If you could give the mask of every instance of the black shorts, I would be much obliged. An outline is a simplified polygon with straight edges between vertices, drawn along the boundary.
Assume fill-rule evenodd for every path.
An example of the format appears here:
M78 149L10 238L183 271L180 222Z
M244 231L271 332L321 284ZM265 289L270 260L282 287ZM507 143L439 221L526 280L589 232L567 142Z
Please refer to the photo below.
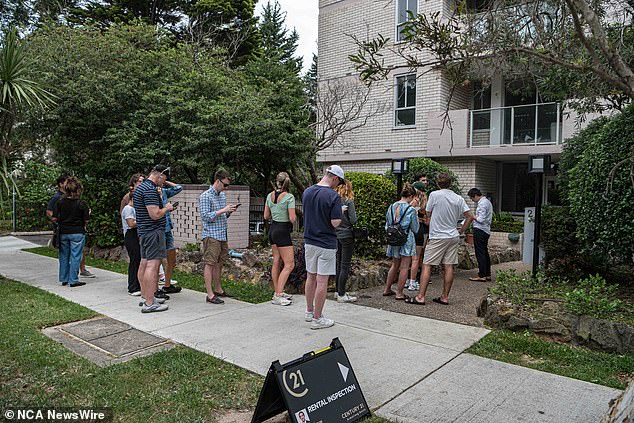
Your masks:
M292 246L291 234L293 230L293 225L289 222L278 222L272 221L269 227L268 237L271 245L275 245L279 247L283 247Z
M415 234L415 238L416 246L425 246L425 243L428 237L428 233L423 227L422 222L419 229L419 231Z
M141 258L148 260L158 260L166 258L166 250L165 231L162 229L157 229L139 236Z

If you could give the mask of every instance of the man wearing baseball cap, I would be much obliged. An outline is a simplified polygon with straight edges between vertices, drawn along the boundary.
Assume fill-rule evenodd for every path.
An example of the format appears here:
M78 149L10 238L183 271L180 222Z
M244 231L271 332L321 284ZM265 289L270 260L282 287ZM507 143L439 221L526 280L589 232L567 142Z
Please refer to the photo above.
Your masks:
M344 183L344 171L340 166L331 165L326 170L324 175L318 184L312 186L304 191L302 199L304 218L305 257L307 273L307 278L305 288L307 306L305 314L305 320L311 323L311 329L320 329L334 326L334 321L322 315L327 293L328 276L336 274L336 256L337 242L335 228L341 223L342 215L342 203L341 198L333 188Z

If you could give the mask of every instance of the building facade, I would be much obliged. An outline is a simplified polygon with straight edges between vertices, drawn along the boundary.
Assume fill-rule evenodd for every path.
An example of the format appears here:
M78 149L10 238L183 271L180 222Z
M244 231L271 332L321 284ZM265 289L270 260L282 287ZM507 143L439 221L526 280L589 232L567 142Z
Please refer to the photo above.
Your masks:
M451 85L441 69L410 70L399 55L386 50L384 55L385 65L394 68L386 81L373 83L366 107L382 111L368 120L367 124L343 136L341 140L319 154L318 159L322 164L338 163L347 171L364 171L383 174L390 169L392 159L429 157L445 165L457 175L465 196L469 188L477 187L492 200L496 210L520 213L535 202L534 181L528 173L528 155L548 154L556 164L561 153L563 141L580 129L574 112L563 110L561 104L544 102L535 94L516 95L511 82L499 74L485 91L475 81L467 81L450 95ZM447 0L319 0L318 75L319 84L358 83L357 73L348 57L358 50L351 35L361 40L373 39L380 34L390 38L389 47L397 48L400 39L399 26L408 19L408 10L421 14L449 13ZM556 189L554 176L545 176L545 201L554 196ZM419 60L426 61L425 53L419 53Z

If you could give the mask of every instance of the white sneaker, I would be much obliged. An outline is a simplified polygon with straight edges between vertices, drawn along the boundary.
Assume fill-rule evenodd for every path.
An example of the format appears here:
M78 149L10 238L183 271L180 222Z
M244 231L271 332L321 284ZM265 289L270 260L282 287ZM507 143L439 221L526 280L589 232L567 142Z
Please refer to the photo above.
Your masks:
M292 295L285 293L287 292L282 292L282 294L280 296L289 300L293 299L292 298Z
M337 302L350 303L355 302L357 301L357 297L349 295L347 292L342 296L339 296L337 293Z
M410 283L411 280L409 279L407 279L404 286L404 289L409 289Z
M308 322L312 322L314 317L314 313L309 311L305 311L305 321Z
M141 310L142 313L144 313L159 312L168 310L168 306L164 304L159 304L158 302L154 302L154 303L148 306L149 305L144 305Z
M412 280L409 286L408 290L413 291L419 291L420 287L420 283L415 280Z
M272 304L276 305L287 306L292 304L292 301L291 301L281 295L279 296L274 296L271 302Z
M134 292L129 292L128 295L133 296L141 296L141 292L140 291L136 291Z
M164 298L160 298L154 297L153 301L156 303L160 304L164 304L166 300ZM145 300L142 296L139 303L139 306L144 306L145 304Z
M312 323L311 324L311 329L316 330L316 329L320 329L332 327L335 323L335 321L327 318L322 315L322 317L318 319L313 319Z

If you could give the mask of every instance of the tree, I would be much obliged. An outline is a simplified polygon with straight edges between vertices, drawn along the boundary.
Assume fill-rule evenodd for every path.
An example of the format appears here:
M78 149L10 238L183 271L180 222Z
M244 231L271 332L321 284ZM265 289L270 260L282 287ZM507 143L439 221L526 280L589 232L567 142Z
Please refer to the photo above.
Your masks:
M0 201L4 199L4 190L10 191L15 182L10 173L13 168L13 162L21 158L22 148L21 139L15 136L15 126L21 120L21 116L27 109L43 109L52 104L54 96L37 83L27 78L31 65L27 60L27 53L25 45L18 39L17 30L14 28L9 30L3 40L0 52L0 162L1 168L0 175L4 189L0 189Z
M460 2L448 16L437 12L427 15L410 13L410 20L402 26L404 42L391 49L403 59L403 66L419 68L424 73L438 66L445 71L454 87L471 77L487 81L498 72L510 78L527 78L534 81L547 97L564 100L577 99L571 104L584 110L602 110L607 105L621 108L628 102L622 100L634 98L634 73L632 69L634 32L632 27L633 5L626 0L603 0L594 4L583 0L530 0L526 2L476 2L477 9L468 6L466 1ZM357 40L358 52L350 57L361 73L361 78L369 82L386 77L393 68L385 64L382 51L389 48L388 38L380 35L374 40Z
M68 18L69 22L85 25L95 25L104 28L116 23L129 23L135 20L141 20L146 23L154 25L159 25L166 28L173 28L181 22L183 8L187 5L187 0L89 0L80 3L74 7L69 8Z
M268 2L264 7L259 28L261 39L261 49L260 54L263 60L269 62L288 66L290 70L299 73L302 67L302 59L296 57L299 35L294 27L291 32L286 28L285 23L286 12L283 12L278 1L274 3Z

